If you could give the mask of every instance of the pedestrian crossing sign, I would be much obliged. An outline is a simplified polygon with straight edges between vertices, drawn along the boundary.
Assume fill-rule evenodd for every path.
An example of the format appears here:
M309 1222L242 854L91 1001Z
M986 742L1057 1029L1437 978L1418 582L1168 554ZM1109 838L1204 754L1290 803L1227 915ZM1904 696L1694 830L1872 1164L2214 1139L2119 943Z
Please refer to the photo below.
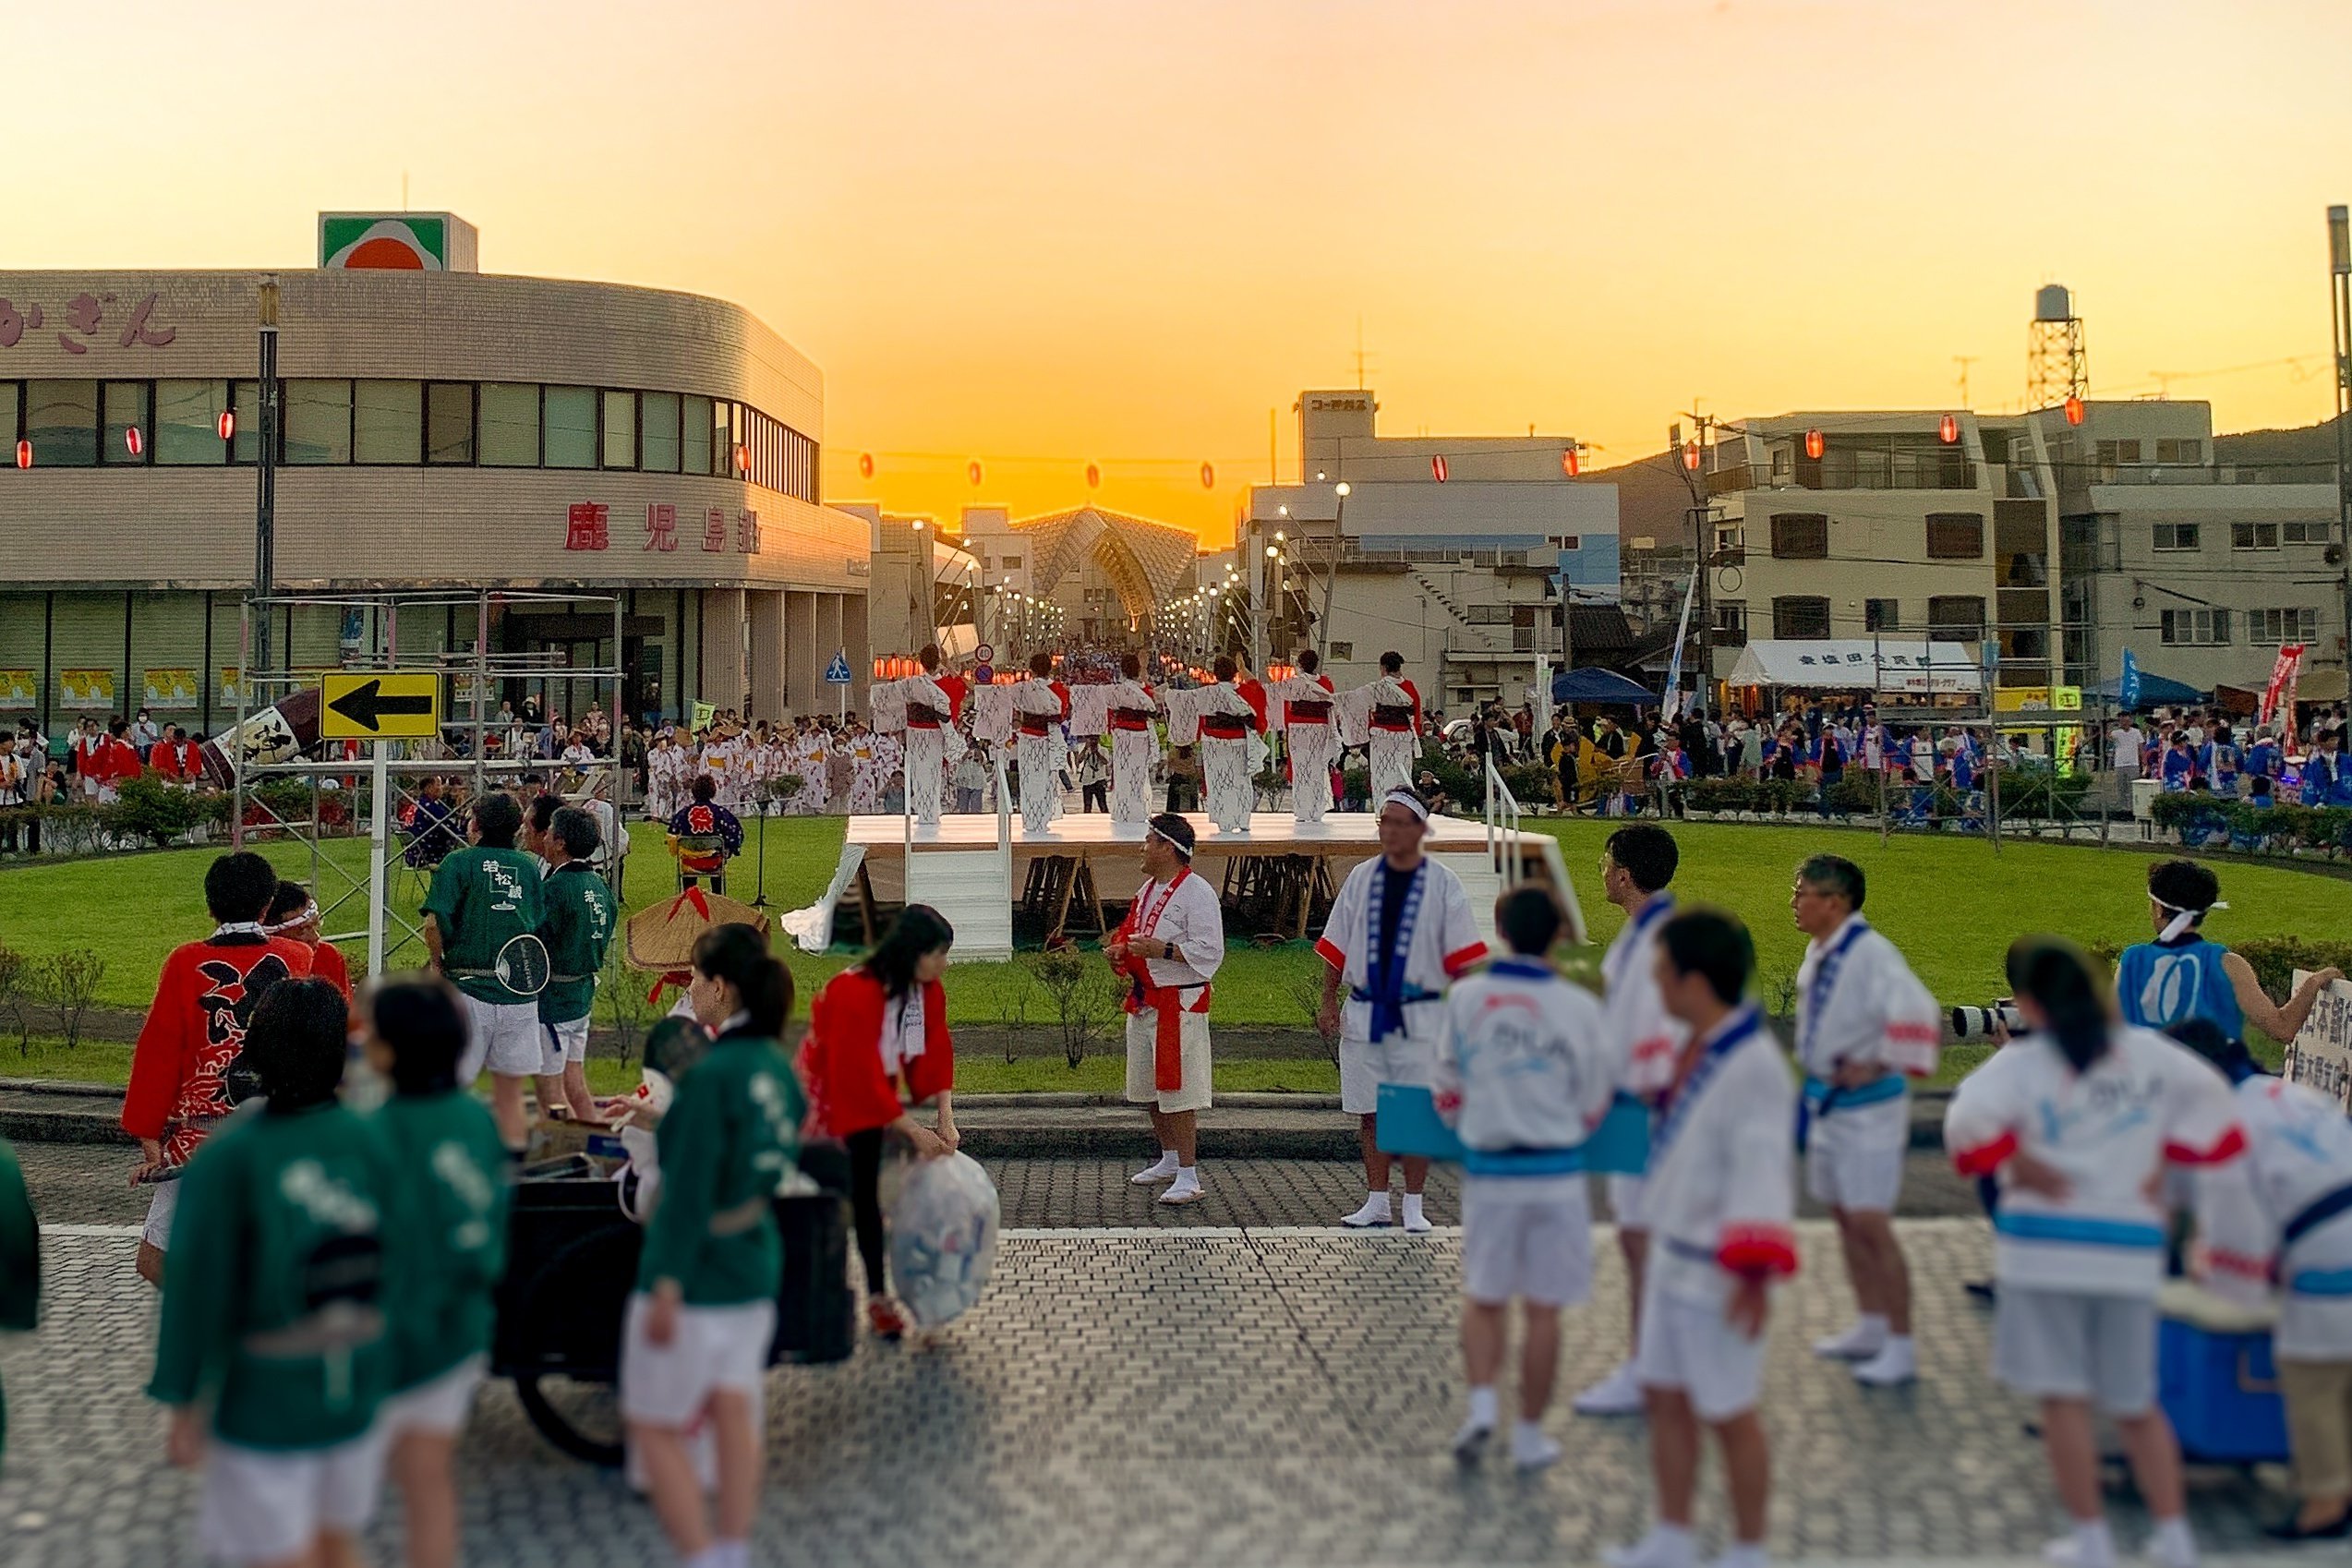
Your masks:
M826 683L839 685L849 685L852 681L850 667L846 656L846 649L838 649L825 669L823 679Z

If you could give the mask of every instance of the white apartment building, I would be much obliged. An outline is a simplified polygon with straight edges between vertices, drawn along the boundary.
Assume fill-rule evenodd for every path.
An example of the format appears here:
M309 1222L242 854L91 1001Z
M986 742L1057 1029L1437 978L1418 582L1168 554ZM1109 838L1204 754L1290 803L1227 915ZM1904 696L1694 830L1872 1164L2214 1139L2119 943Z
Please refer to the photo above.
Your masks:
M1249 652L1260 667L1304 645L1321 645L1328 671L1342 687L1370 679L1383 652L1394 650L1429 704L1451 710L1489 699L1517 700L1541 659L1557 668L1564 652L1556 610L1563 586L1580 601L1614 603L1620 594L1616 487L1570 482L1571 437L1561 436L1388 437L1376 433L1377 398L1369 390L1304 392L1297 404L1301 460L1295 483L1252 487L1239 535L1240 570L1254 607Z

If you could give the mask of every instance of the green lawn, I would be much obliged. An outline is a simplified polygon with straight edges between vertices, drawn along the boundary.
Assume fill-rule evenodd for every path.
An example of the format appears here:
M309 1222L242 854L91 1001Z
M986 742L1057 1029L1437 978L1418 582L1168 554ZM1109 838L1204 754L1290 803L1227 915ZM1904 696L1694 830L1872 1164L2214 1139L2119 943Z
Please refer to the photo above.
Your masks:
M1871 877L1867 915L1902 947L1939 1001L1977 1004L2002 993L2001 955L2018 934L2050 929L2083 941L2129 942L2147 935L2144 853L2045 843L2011 844L1996 859L1984 842L1955 837L1899 837L1883 848L1871 834L1800 826L1696 823L1674 827L1684 856L1674 887L1683 899L1715 902L1742 914L1755 930L1767 1001L1794 976L1803 948L1786 909L1791 872L1803 855L1824 848L1852 857ZM210 927L201 904L201 874L215 850L200 850L0 867L0 941L30 956L78 947L96 948L109 962L100 1001L122 1008L146 1005L163 953ZM2221 865L2227 910L2210 927L2218 940L2352 930L2352 882L2284 866ZM1212 1018L1223 1024L1304 1028L1320 970L1306 943L1265 949L1235 946L1218 979ZM839 817L771 820L766 843L766 894L778 912L812 902L830 879L845 828ZM1605 943L1622 918L1598 897L1595 866L1612 823L1576 820L1532 825L1558 837L1593 939ZM952 1018L963 1024L1002 1024L1026 979L1012 964L958 965L948 982ZM626 903L632 912L674 887L657 830L639 824ZM322 905L349 887L335 867L364 873L363 846L339 840L320 878ZM850 960L845 953L814 957L786 954L803 996ZM748 898L755 881L756 825L750 848L730 872L730 891ZM269 851L288 875L308 875L308 851L283 846ZM364 896L330 915L331 930L364 924ZM394 907L413 916L422 888L404 874ZM1048 1024L1043 993L1030 993L1026 1020L1033 1028ZM364 944L347 944L354 971L364 968ZM413 944L397 962L422 958Z

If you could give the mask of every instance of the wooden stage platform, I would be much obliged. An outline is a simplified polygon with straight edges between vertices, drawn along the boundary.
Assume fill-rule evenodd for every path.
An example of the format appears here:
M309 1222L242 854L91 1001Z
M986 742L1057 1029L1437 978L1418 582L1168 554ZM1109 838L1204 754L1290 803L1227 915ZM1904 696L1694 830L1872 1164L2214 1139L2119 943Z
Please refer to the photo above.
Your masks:
M1140 887L1142 825L1120 825L1100 813L1060 816L1043 834L1026 834L1018 816L1012 820L1010 864L997 855L998 817L991 813L946 816L935 826L913 826L896 814L849 817L845 852L862 852L852 887L844 895L873 921L906 901L910 868L921 900L938 904L961 931L964 923L948 903L972 910L983 899L1043 920L1049 929L1084 935L1097 932ZM1379 853L1377 818L1367 813L1333 813L1319 824L1299 824L1288 813L1258 813L1246 832L1226 833L1201 814L1186 814L1197 835L1193 870L1217 880L1233 916L1231 934L1300 936L1317 932L1337 886L1353 867ZM1433 817L1427 852L1462 877L1484 927L1504 880L1489 853L1489 832L1481 820ZM1556 839L1547 834L1495 830L1503 854L1516 853L1520 876L1550 882L1563 896L1580 940L1584 925Z

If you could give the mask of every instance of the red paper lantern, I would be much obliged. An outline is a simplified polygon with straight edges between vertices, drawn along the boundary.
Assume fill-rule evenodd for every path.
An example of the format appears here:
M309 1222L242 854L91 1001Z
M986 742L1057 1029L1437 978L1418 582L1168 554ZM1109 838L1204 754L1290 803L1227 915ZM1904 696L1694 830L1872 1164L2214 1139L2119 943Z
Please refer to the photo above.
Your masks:
M1084 472L1086 485L1091 489L1099 488L1101 476L1099 466L1093 464L1088 464Z
M1701 450L1698 442L1695 440L1685 442L1683 454L1683 464L1687 471L1696 472L1700 466Z
M975 488L982 484L983 472L982 464L975 460L968 464L967 474L969 481Z
M236 418L233 410L224 409L216 417L216 428L220 440L225 442L233 439L236 426Z
M126 428L125 436L126 446L129 456L138 457L142 453L143 440L141 430L136 426Z
M1958 421L1954 416L1947 414L1940 420L1938 429L1939 440L1945 444L1956 444L1960 438L1960 428Z
M16 445L16 463L19 469L29 469L33 464L33 451L31 442L28 440L20 440Z
M1448 476L1448 464L1443 454L1433 454L1430 463L1433 478L1440 483L1445 482Z
M747 473L750 466L750 457L747 444L738 443L735 448L734 455L736 470L740 473Z
M1574 478L1579 475L1581 466L1578 450L1573 445L1562 451L1561 464L1563 476Z
M2070 426L2080 426L2083 421L2085 411L2083 402L2079 396L2069 395L2065 402L2064 408L2067 423Z
M859 472L862 478L871 479L874 474L875 466L874 458L871 452L861 453L858 462Z
M1817 461L1822 457L1826 449L1826 434L1818 428L1810 428L1804 433L1803 449L1808 459Z
M1215 483L1214 470L1212 464L1205 462L1200 465L1200 475L1202 487L1207 489L1213 489Z

